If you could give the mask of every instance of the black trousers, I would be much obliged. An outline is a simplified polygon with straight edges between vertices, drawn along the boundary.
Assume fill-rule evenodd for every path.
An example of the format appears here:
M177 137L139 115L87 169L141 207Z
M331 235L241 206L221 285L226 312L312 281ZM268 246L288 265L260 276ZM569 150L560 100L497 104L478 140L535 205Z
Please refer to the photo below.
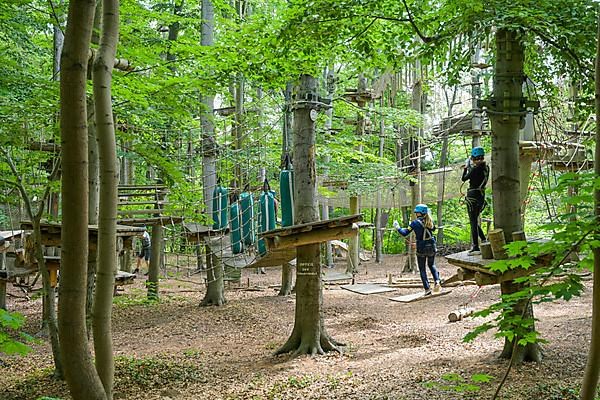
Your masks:
M468 213L471 232L471 238L472 244L474 249L479 249L479 239L485 242L486 238L480 225L479 224L479 216L485 207L485 199L483 195L475 194L468 193L465 199L466 204Z

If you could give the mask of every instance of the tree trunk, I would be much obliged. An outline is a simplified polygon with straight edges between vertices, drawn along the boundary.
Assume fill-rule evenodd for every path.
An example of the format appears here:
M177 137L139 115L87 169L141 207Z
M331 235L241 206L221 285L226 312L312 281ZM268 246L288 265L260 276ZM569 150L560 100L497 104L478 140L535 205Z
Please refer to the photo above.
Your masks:
M98 133L96 129L96 119L95 100L93 95L87 98L88 130L88 185L89 189L88 194L88 224L94 225L98 225L99 203L99 164ZM93 316L94 293L96 282L97 252L93 250L88 253L87 278L86 313L86 325L88 340L92 334ZM99 34L101 30L102 10L102 1L98 1L95 9L94 24L92 38L92 44L99 45L100 39Z
M355 274L358 272L359 254L359 236L360 234L358 230L355 236L350 237L349 239L347 257L347 264L346 273L351 274ZM358 196L351 196L350 198L349 211L351 215L358 214L359 212L359 200Z
M409 185L411 192L411 205L409 215L413 211L416 205L421 202L421 168L420 163L421 155L420 142L412 137L409 141L409 147L408 162L413 165L409 171L418 182L411 181ZM420 64L418 61L415 66L415 70L413 74L414 83L412 93L411 109L422 113L422 104L423 90L421 78ZM407 242L407 257L403 271L413 273L418 271L416 253L416 241L414 233L411 233L406 240ZM417 128L415 132L416 136L421 136L421 129Z
M443 130L442 145L440 153L440 159L439 168L443 169L447 166L448 158L448 146L449 140L448 140L450 124L453 111L453 106L456 100L457 92L457 87L454 85L452 92L452 96L448 97L448 92L445 88L444 92L446 99L448 113L447 111L448 121L442 126ZM443 221L443 209L445 193L446 177L446 173L442 172L438 182L437 214L437 223L438 227L437 240L437 244L443 244L444 234Z
M111 319L115 277L117 268L116 220L117 214L117 188L119 180L119 167L116 151L116 142L111 93L112 75L119 33L119 0L103 0L102 11L102 34L99 48L94 61L92 74L95 106L95 119L97 128L100 187L97 250L98 248L97 281L93 312L94 346L97 372L102 382L107 400L112 398L114 379L114 366Z
M213 254L208 246L206 246L207 288L207 292L200 304L202 306L207 306L211 305L220 306L226 303L226 300L224 296L223 273L223 266L221 261L217 256ZM213 283L221 281L220 285L215 284Z
M330 103L333 99L335 91L335 83L334 66L330 65L325 70L324 78L325 78L327 90L327 98ZM334 264L333 259L333 254L331 242L327 241L324 245L325 249L325 263L328 268L333 268ZM326 119L325 120L325 133L329 136L331 135L331 131L333 119L333 106L325 110ZM322 200L322 219L325 220L329 219L329 205L328 198L324 196ZM328 154L324 159L325 163L328 164L331 158ZM326 171L323 175L327 175Z
M294 328L287 342L278 350L277 354L293 352L293 355L306 354L320 354L333 350L340 351L339 344L329 337L325 329L324 324L322 306L322 289L320 255L320 243L297 247L297 267L295 321ZM316 104L303 103L296 106L294 114L294 126L295 186L294 191L296 224L308 223L318 220L316 192L315 148L316 144L315 119ZM317 80L311 76L302 75L297 99L315 99L317 90Z
M43 317L48 330L48 336L50 340L55 370L53 375L57 379L64 379L64 371L61 359L61 354L56 309L56 291L50 282L50 273L44 261L44 256L40 225L41 214L36 216L30 215L32 223L33 231L32 235L34 240L35 246L36 257L38 261L39 269L42 275L43 289ZM39 207L43 207L42 203Z
M88 172L87 139L86 86L89 51L95 4L94 0L72 0L69 4L68 20L63 51L61 57L61 75L60 84L61 116L60 120L62 148L62 220L61 241L62 246L61 259L61 278L59 302L59 336L62 347L62 359L67 383L74 399L99 400L106 400L104 388L94 366L87 342L85 321L86 281L86 270L88 254Z
M593 249L594 269L594 273L592 307L592 327L591 340L589 352L580 394L580 400L595 400L600 372L600 248L596 247ZM597 30L597 43L595 67L595 106L596 116L600 115L600 21ZM600 120L596 118L596 127L594 167L596 176L600 176ZM594 234L596 238L600 236L600 191L597 186L594 191L596 227Z
M148 278L146 283L147 287L147 298L156 302L159 298L159 273L161 265L163 249L162 250L163 242L163 227L159 223L152 226L151 247L151 253L148 274Z
M505 237L507 243L512 241L512 232L522 230L520 211L520 180L518 164L519 160L519 128L524 115L521 108L522 92L524 52L518 32L504 29L499 29L496 34L496 64L494 86L495 109L489 111L492 124L492 180L494 211L494 227L503 229ZM511 357L518 363L524 361L541 361L541 349L537 343L513 347L513 341L521 338L516 336L513 340L505 339L505 345L501 357ZM533 318L533 309L525 298L514 307L514 313L525 318ZM523 285L512 282L501 283L501 291L503 295L514 293L524 287ZM514 356L513 349L517 352Z
M280 290L277 296L287 296L292 293L293 285L293 274L292 276L293 268L290 263L286 263L282 265L282 282Z
M203 190L205 206L205 211L207 216L212 216L212 198L214 189L216 185L216 144L214 136L213 110L214 108L214 96L210 95L202 95L202 102L204 106L201 115L202 134L203 174ZM206 255L206 262L208 270L207 289L204 299L201 301L201 305L221 305L225 303L222 264L212 252L207 248ZM206 46L213 46L214 42L214 7L211 0L202 0L202 12L201 45Z
M376 200L377 204L375 220L375 238L374 242L375 252L375 259L376 263L381 263L383 258L383 238L384 228L382 225L381 193L384 188L380 188L377 192ZM378 156L382 159L384 155L385 135L385 128L383 114L380 117L379 142ZM384 97L382 94L380 101L380 106L383 110L384 102Z

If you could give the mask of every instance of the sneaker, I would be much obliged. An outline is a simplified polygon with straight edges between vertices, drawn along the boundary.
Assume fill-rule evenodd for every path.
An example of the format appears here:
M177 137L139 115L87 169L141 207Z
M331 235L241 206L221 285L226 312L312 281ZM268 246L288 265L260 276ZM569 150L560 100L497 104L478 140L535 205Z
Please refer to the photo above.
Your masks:
M474 248L468 252L468 255L480 255L481 253L480 249L478 248Z
M424 296L428 296L432 294L431 289L426 289L424 292Z
M440 281L436 281L434 285L433 292L434 293L440 293L442 291L442 287Z

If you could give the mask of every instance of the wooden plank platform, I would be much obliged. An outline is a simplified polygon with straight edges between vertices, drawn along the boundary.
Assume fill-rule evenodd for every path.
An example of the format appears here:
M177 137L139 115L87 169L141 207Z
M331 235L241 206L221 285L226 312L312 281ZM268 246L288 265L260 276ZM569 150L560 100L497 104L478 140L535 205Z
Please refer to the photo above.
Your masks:
M442 290L441 292L433 293L426 295L424 291L417 293L410 294L396 297L389 298L389 300L397 302L406 303L437 297L443 296L448 294L452 292L452 290Z
M341 288L352 292L364 295L383 293L388 292L395 291L398 289L383 286L375 284L365 283L364 284L342 285Z
M348 250L348 244L339 240L331 240L330 242L334 247L338 247L342 250L347 254ZM364 252L360 250L359 254L359 258L361 261L365 261L365 262L370 260L370 258L366 256Z
M0 231L0 236L2 236L5 240L9 240L15 237L20 237L24 231L22 230L8 230L4 231Z
M451 264L462 268L466 270L483 273L494 276L498 276L499 274L489 269L489 265L497 260L492 259L482 259L481 255L468 255L469 251L465 251L456 253L445 256L446 260Z
M61 234L62 224L59 222L41 222L40 226L42 238L42 244L46 246L61 246ZM126 248L131 248L133 239L134 237L139 235L144 232L145 228L127 225L117 224L116 227L116 235L120 244ZM94 248L96 246L98 233L98 225L88 225L89 240L90 248ZM33 228L31 221L22 221L20 225L23 230L32 230Z
M358 234L358 227L356 223L362 219L360 214L302 224L285 227L264 232L259 234L259 237L264 238L268 248L275 250L276 249L294 248L303 245L320 243L334 239L339 239L348 237L352 237Z
M326 271L322 277L322 281L327 282L333 282L340 281L351 280L353 279L353 275L349 273L343 272L330 271Z
M250 268L271 267L280 266L286 263L290 262L296 258L296 253L295 249L289 249L269 251L263 256L256 254L251 255L245 252L237 254L233 254L229 235L222 235L215 237L205 237L205 242L210 248L214 255L218 257L224 265L233 268Z
M294 263L296 256L296 249L285 249L281 250L268 251L264 256L257 256L254 262L247 266L248 269L254 267L258 268L263 267L273 267L280 266L286 263Z

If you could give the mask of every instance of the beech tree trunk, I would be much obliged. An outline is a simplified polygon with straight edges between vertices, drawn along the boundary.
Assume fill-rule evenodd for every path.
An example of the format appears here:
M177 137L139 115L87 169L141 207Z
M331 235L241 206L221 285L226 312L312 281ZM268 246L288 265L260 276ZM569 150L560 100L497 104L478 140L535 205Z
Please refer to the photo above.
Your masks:
M282 281L280 290L277 296L287 296L292 293L293 285L293 278L292 271L293 273L293 268L290 263L286 263L282 265Z
M116 153L116 143L111 94L112 74L119 34L119 0L103 0L102 11L102 34L99 48L94 61L92 74L95 106L95 118L97 130L100 184L99 197L98 242L97 248L98 254L96 289L94 298L93 319L94 344L96 368L103 385L106 398L112 399L114 380L114 365L111 318L112 314L112 303L117 265L116 221L117 213L117 188L119 180L119 165Z
M520 184L519 165L519 129L524 113L521 107L523 74L524 50L518 32L500 28L496 33L496 62L494 84L495 109L489 111L492 127L492 180L494 211L494 227L503 229L506 242L512 241L512 232L521 231L520 202ZM519 341L520 335L510 340L506 338L501 357L512 358L517 364L523 361L540 361L542 357L540 346L536 343L514 347L513 340ZM514 314L533 319L533 307L524 299L514 307ZM503 295L514 293L523 288L523 284L519 284L509 281L501 284L501 291ZM513 357L513 348L517 353Z
M61 116L60 120L62 149L62 220L61 241L62 246L61 259L61 282L59 292L59 336L62 347L62 358L66 380L73 399L106 400L104 387L95 369L87 341L85 319L86 281L88 250L88 173L86 93L87 68L95 5L94 0L70 0L68 18L63 51L61 57L61 75L60 84Z
M163 249L162 250L163 242L163 227L159 223L152 226L151 245L151 254L148 272L148 278L146 283L147 287L147 298L155 301L159 299L159 271L161 266Z
M92 225L98 225L99 203L99 152L98 133L96 129L96 119L95 100L93 95L87 98L88 130L88 184L89 188L88 197L88 223ZM88 254L87 281L86 312L86 325L88 338L91 338L93 327L93 306L95 293L97 257L97 251L91 250ZM92 38L92 44L99 45L100 39L99 35L101 30L102 10L102 2L98 1L96 5Z
M589 352L580 394L580 400L595 400L600 373L600 248L597 247L593 249L594 263L594 273L592 307L592 327L591 340ZM595 74L595 107L596 115L600 116L600 20L598 26L596 57L595 65L596 69ZM600 119L596 118L595 156L594 168L596 176L600 176ZM596 186L594 193L596 228L594 233L595 237L600 237L600 191Z
M411 206L409 212L408 220L411 220L412 212L417 204L421 202L421 170L420 161L421 155L420 146L420 142L413 138L409 138L409 145L408 161L413 166L409 171L418 182L411 181L409 184L411 192ZM420 68L420 63L415 64L414 78L414 82L412 94L411 108L416 111L422 113L422 102L423 92ZM409 272L413 273L418 270L416 252L416 241L415 234L411 233L406 239L407 245L407 258L402 272ZM420 136L420 128L415 131L415 134Z
M305 354L323 354L328 351L335 350L340 352L339 343L333 340L327 333L324 326L322 306L322 290L320 252L320 243L302 246L297 248L297 264L295 321L293 330L287 341L276 353L281 354L290 352L294 355ZM308 223L318 220L316 189L315 149L316 143L315 121L316 117L316 105L307 101L297 105L294 112L294 134L295 184L294 191L296 224ZM307 75L302 75L300 79L300 85L297 96L300 101L307 99L315 99L317 92L317 82L314 77Z
M348 241L347 262L346 273L351 274L355 274L358 272L359 256L359 237L360 233L357 231L356 235L350 237ZM349 211L351 215L358 214L359 212L359 196L351 196L350 198Z
M202 162L203 170L203 190L206 214L208 216L212 216L212 202L213 192L216 185L216 144L214 136L213 109L214 111L214 96L210 95L202 95L203 110L201 114L202 136L202 150L203 158ZM207 275L207 290L204 298L201 302L201 305L222 305L226 302L224 294L224 289L222 264L207 246L206 253ZM211 0L202 0L202 13L201 46L213 46L214 42L214 7Z

